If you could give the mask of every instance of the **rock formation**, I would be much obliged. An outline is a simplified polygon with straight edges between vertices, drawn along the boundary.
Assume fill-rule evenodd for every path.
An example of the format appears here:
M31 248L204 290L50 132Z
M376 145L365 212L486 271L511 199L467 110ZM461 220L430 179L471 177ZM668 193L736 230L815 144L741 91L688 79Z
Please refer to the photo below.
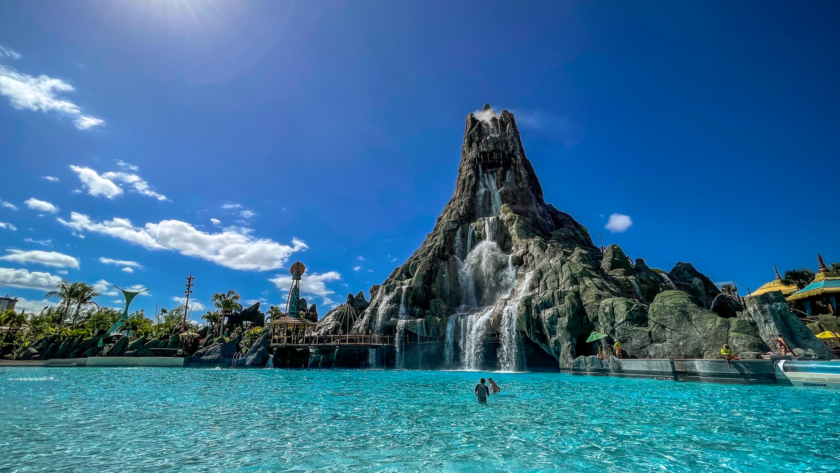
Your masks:
M370 289L372 299L352 330L356 333L390 334L396 337L397 364L401 363L406 337L439 339L445 349L437 351L441 364L471 368L494 366L513 370L523 368L525 348L539 347L563 368L570 368L577 357L597 355L597 347L585 339L595 330L621 341L628 355L640 357L716 357L724 342L747 358L767 351L771 341L754 316L746 316L740 301L723 295L708 278L686 263L679 263L668 273L648 267L642 259L632 263L616 244L602 250L594 245L587 229L569 215L546 203L535 171L522 146L514 115L505 110L498 116L487 104L481 113L468 115L454 194L420 248L381 284ZM336 326L329 313L318 327L322 333L333 331ZM784 334L793 329L777 327ZM486 348L492 338L495 348Z

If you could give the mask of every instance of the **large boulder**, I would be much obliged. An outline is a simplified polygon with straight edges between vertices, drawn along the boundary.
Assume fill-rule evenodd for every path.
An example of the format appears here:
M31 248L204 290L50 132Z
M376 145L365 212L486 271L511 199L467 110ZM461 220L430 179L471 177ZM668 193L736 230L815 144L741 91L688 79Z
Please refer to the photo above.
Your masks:
M780 333L788 345L799 356L810 356L820 358L835 358L829 347L815 336L789 308L787 302L780 292L775 291L753 296L746 297L747 310L739 314L739 316L756 324L761 337L767 345L777 352L781 351L774 340Z
M225 343L216 343L207 347L200 349L192 356L188 358L189 365L198 365L211 366L215 365L222 366L228 366L231 364L233 357L237 350L237 346L239 342L239 338L233 338Z
M145 344L146 340L146 338L145 337L141 337L131 342L128 346L127 351L133 351L138 349Z
M111 356L116 357L123 356L127 349L129 342L128 337L121 337L108 352L106 356Z
M713 312L697 306L689 295L682 291L665 291L657 296L651 305L648 317L652 344L645 348L648 357L659 358L717 358L723 345L728 343L737 356L740 353L764 353L768 351L768 347L762 340L755 324L746 320L725 318Z
M260 368L265 367L270 356L270 334L266 329L250 348L244 356L244 363L238 363L238 366L242 366L256 368Z
M73 350L77 344L77 339L74 337L69 337L63 342L61 344L54 356L54 358L67 358Z
M165 348L170 349L174 349L178 348L180 341L180 335L178 334L174 334L169 340Z

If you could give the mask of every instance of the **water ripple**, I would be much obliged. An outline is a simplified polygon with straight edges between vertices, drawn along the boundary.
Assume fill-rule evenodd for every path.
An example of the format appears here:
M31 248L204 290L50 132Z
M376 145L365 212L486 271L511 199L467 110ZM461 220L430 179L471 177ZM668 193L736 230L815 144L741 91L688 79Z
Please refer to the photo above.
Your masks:
M735 386L547 374L492 374L504 391L485 405L477 405L471 391L479 373L457 372L137 369L0 368L0 471L306 471L310 470L376 472L405 471L617 471L835 471L840 455L840 429L834 417L840 406L839 392L764 386Z

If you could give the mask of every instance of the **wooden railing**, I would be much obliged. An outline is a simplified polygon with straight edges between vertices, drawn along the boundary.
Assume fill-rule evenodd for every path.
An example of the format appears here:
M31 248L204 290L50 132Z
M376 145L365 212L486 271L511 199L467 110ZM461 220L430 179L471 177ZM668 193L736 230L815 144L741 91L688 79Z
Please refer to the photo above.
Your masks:
M337 346L344 345L389 345L393 344L393 337L380 335L360 335L356 334L340 335L310 335L288 334L284 336L283 334L272 337L272 345L333 345Z

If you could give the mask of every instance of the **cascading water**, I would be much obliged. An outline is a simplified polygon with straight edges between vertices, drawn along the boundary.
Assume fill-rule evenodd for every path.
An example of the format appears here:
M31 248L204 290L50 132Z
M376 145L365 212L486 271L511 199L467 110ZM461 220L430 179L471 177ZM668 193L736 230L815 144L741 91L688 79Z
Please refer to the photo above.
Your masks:
M467 255L471 252L473 244L474 230L474 223L470 223L468 227L467 233Z
M377 308L376 317L376 333L381 335L385 322L385 318L390 308L391 301L397 292L395 291L382 297L381 295L385 289L383 286L377 294L376 300L371 303L371 306L376 306L377 300L381 300Z
M376 367L376 349L369 349L368 352L368 368L372 368Z
M501 214L501 195L496 183L496 172L485 173L480 171L479 187L477 192L476 205L476 215L480 217L497 216Z
M459 227L456 233L454 243L454 252L456 257L459 261L464 259L463 245L461 236L462 232L462 227Z
M464 348L465 357L462 364L465 369L475 370L479 369L483 359L483 344L486 337L494 307L492 306L487 308L476 316L471 317L467 329L466 340Z
M519 337L518 326L519 305L529 285L534 272L528 272L521 283L517 288L515 297L507 301L502 313L502 317L500 325L500 338L501 344L499 350L499 356L500 366L503 371L516 371L522 368L521 355L522 349Z
M397 362L397 366L401 368L404 367L404 356L405 334L405 325L407 317L407 311L405 302L407 289L412 280L407 280L402 284L401 298L398 315L398 320L396 330L395 345Z
M492 305L503 295L508 293L512 287L514 278L514 271L510 255L504 254L496 242L484 240L473 251L468 254L459 270L459 285L461 289L461 305L468 307L483 307Z
M455 331L459 316L453 315L449 317L447 324L445 338L445 347L444 352L446 365L450 366L454 363L455 337Z

